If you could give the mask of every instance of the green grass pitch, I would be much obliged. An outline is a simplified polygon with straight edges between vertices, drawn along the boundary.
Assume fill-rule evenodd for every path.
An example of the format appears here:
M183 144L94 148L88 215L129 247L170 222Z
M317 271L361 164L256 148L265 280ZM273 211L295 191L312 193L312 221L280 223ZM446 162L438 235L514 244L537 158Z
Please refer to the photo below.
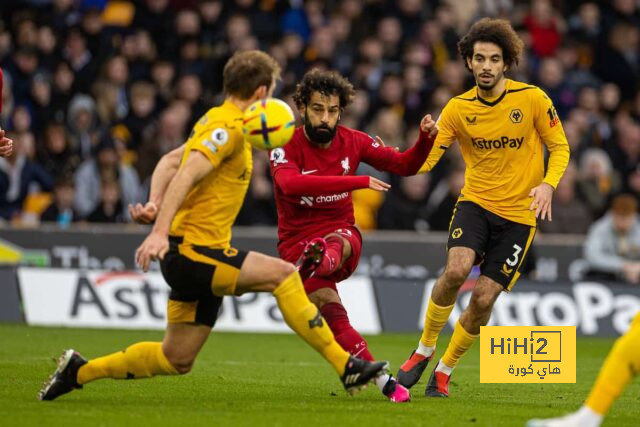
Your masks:
M406 404L392 404L384 400L374 385L351 398L346 394L333 370L295 335L213 333L200 355L192 372L184 377L163 377L133 381L100 380L51 402L36 401L36 394L42 383L56 366L50 358L58 356L64 348L73 347L89 358L116 351L138 341L160 340L163 334L158 331L134 331L46 328L0 325L0 426L127 426L259 426L366 426L521 426L531 417L555 416L578 408L589 389L607 352L613 343L613 339L579 338L577 352L577 384L479 384L479 345L474 346L455 371L448 399L426 399L423 394L428 372L413 390L413 402ZM408 354L418 338L417 334L386 334L368 338L373 355L390 360L394 373ZM628 387L605 421L604 426L636 426L640 424L640 381L636 380ZM437 357L444 351L449 337L441 337Z

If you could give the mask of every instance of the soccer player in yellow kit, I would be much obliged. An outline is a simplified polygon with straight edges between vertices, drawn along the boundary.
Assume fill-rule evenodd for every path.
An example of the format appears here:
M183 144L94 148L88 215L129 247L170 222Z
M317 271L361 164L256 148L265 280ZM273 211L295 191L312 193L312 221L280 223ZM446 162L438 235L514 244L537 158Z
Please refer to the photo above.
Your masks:
M423 332L417 348L399 370L397 380L407 388L417 383L428 363L434 357L437 338L454 306L458 292L474 265L479 263L481 274L474 287L469 304L457 322L449 345L430 377L425 392L427 396L448 397L451 374L460 359L478 337L480 328L488 322L494 303L502 291L509 291L515 284L536 230L536 218L551 220L551 197L569 161L569 147L560 122L550 99L537 87L505 78L504 73L516 64L524 46L507 20L485 18L475 23L457 45L468 69L473 73L476 83L472 89L450 100L444 108L437 122L439 132L432 151L421 169L422 174L430 171L453 142L458 140L466 167L465 182L451 220L447 247L448 255L444 272L437 280L429 299ZM550 152L546 174L544 164L544 145Z
M579 410L563 417L548 419L535 419L528 422L526 427L596 427L600 426L606 414L627 385L640 371L640 312L634 318L629 330L617 340L608 355L603 365L587 399Z
M153 229L136 252L136 260L145 272L151 260L160 259L163 276L171 288L167 310L168 325L162 342L139 342L115 353L88 361L72 349L65 351L59 359L57 369L38 394L40 400L50 400L92 381L103 378L132 379L188 373L214 325L224 295L239 295L246 292L272 292L287 324L335 368L348 392L352 393L386 370L387 362L367 362L349 355L335 340L331 331L314 304L309 301L296 268L290 263L252 251L246 252L230 247L231 228L243 202L252 172L251 145L244 140L242 132L243 110L252 103L271 94L280 73L280 67L272 57L260 51L236 53L225 66L223 73L223 86L226 97L223 104L208 111L198 122L184 145L164 156L154 170L149 203L145 206L130 207L133 218L140 221L156 220Z

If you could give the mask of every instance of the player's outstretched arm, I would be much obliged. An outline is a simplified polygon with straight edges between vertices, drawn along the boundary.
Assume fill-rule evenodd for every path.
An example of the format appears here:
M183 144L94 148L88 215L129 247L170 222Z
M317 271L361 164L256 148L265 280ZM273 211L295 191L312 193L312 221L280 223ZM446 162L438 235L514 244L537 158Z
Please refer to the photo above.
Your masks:
M183 167L179 169L169 184L159 210L155 224L146 239L136 251L136 263L146 272L151 261L163 258L169 248L168 236L173 218L189 192L197 183L213 170L213 165L202 152L194 150L190 154Z
M384 143L378 136L377 141L382 147L370 144L365 144L365 151L363 155L363 160L377 169L405 176L417 174L431 152L438 130L436 123L428 113L421 121L420 127L420 135L414 145L406 151L401 153L392 148L384 146Z
M140 203L128 206L129 212L133 221L142 224L148 224L154 221L158 212L158 208L161 204L166 190L169 183L176 173L179 167L184 151L185 143L179 147L167 153L160 159L153 172L151 180L149 200L144 206Z
M5 132L4 130L0 129L0 157L7 157L11 155L13 151L13 140L9 138L6 137Z
M365 176L325 176L303 175L298 170L291 168L283 168L275 171L274 176L274 184L277 185L284 194L290 196L313 196L331 193L344 192L369 188L380 191L386 191L385 186L388 190L388 184L373 177Z

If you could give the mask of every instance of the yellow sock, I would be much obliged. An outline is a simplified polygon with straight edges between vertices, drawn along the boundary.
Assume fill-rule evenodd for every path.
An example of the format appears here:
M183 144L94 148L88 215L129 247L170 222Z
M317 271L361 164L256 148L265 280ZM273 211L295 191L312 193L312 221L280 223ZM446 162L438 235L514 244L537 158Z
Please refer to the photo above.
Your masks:
M435 346L437 341L438 336L442 329L445 325L455 304L448 306L439 306L429 297L428 308L425 317L423 332L420 341L423 345L431 347Z
M287 325L325 358L341 376L343 374L349 355L336 341L333 334L317 308L308 298L304 290L302 281L297 271L281 282L273 293Z
M612 349L606 359L602 367L595 383L585 403L591 409L601 415L605 415L612 405L622 392L633 376L640 372L640 312L634 320L629 331L624 335L617 339Z
M442 358L442 362L447 366L452 368L456 366L459 360L468 350L476 340L480 334L475 335L469 334L464 328L458 320L455 326L453 335L449 344Z
M126 379L134 379L150 377L157 375L175 375L179 373L171 364L164 355L161 342L141 342L132 345L122 351L105 356L90 360L78 370L77 381L80 384L84 384L94 380L103 378Z

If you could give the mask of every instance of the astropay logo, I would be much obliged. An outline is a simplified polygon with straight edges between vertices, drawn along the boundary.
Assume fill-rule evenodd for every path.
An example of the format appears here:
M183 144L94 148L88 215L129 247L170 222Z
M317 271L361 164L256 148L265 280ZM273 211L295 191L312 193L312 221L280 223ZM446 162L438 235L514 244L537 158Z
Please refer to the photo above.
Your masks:
M166 306L169 292L169 288L159 274L143 274L136 272L116 272L46 269L19 269L18 274L27 324L78 326L140 328L163 328L166 322Z
M510 138L507 136L501 136L493 140L492 138L486 139L481 137L477 138L472 138L472 146L477 149L487 150L494 149L499 149L512 148L519 149L523 143L524 137L514 138Z

